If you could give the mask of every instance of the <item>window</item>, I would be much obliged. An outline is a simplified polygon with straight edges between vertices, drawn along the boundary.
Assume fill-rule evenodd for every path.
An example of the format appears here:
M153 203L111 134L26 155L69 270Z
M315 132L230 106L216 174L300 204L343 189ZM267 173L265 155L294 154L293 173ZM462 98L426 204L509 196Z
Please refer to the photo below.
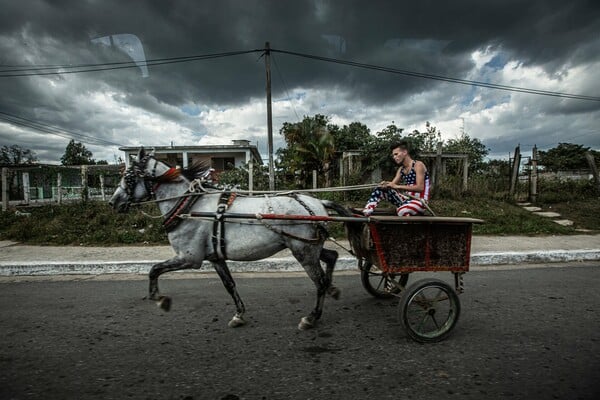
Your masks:
M224 157L222 158L212 158L212 166L215 170L220 171L229 170L235 168L235 158L231 157Z

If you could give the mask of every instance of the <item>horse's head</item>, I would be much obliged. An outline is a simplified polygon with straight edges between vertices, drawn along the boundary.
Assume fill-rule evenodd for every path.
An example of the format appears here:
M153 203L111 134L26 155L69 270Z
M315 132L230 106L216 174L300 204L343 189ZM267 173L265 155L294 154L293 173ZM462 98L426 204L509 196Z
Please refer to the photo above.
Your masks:
M119 212L127 212L131 203L138 203L152 198L154 194L153 187L157 174L157 168L161 164L154 158L153 153L147 153L141 148L136 159L131 161L130 167L126 169L118 187L109 201L109 205Z

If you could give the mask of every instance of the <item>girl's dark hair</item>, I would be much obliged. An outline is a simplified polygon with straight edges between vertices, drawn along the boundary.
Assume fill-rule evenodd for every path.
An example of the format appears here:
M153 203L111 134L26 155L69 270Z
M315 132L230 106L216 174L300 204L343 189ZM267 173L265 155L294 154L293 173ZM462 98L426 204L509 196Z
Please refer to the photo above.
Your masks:
M397 148L401 148L399 149L404 150L410 151L410 147L408 141L404 140L400 140L402 141L393 142L390 146L390 150L392 150L392 151Z

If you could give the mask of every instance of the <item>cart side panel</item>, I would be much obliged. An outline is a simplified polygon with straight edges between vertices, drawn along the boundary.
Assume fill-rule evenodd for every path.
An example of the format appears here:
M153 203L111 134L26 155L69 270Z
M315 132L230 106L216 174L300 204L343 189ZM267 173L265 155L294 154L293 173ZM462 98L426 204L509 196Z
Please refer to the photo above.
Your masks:
M471 223L424 222L412 223L380 223L370 224L371 232L375 246L376 255L380 268L388 272L439 271L468 271L470 259L471 233L472 228Z

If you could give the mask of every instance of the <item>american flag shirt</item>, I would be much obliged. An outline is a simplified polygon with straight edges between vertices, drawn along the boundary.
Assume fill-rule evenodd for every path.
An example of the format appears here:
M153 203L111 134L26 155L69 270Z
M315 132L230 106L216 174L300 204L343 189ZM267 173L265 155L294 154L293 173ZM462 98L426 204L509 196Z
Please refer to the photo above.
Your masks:
M401 178L404 184L404 185L411 186L416 185L416 181L417 177L415 167L416 160L413 160L412 166L408 173L405 174L403 168L400 170ZM428 201L430 196L430 179L428 171L426 169L424 180L424 188L422 192L407 191L410 195Z

